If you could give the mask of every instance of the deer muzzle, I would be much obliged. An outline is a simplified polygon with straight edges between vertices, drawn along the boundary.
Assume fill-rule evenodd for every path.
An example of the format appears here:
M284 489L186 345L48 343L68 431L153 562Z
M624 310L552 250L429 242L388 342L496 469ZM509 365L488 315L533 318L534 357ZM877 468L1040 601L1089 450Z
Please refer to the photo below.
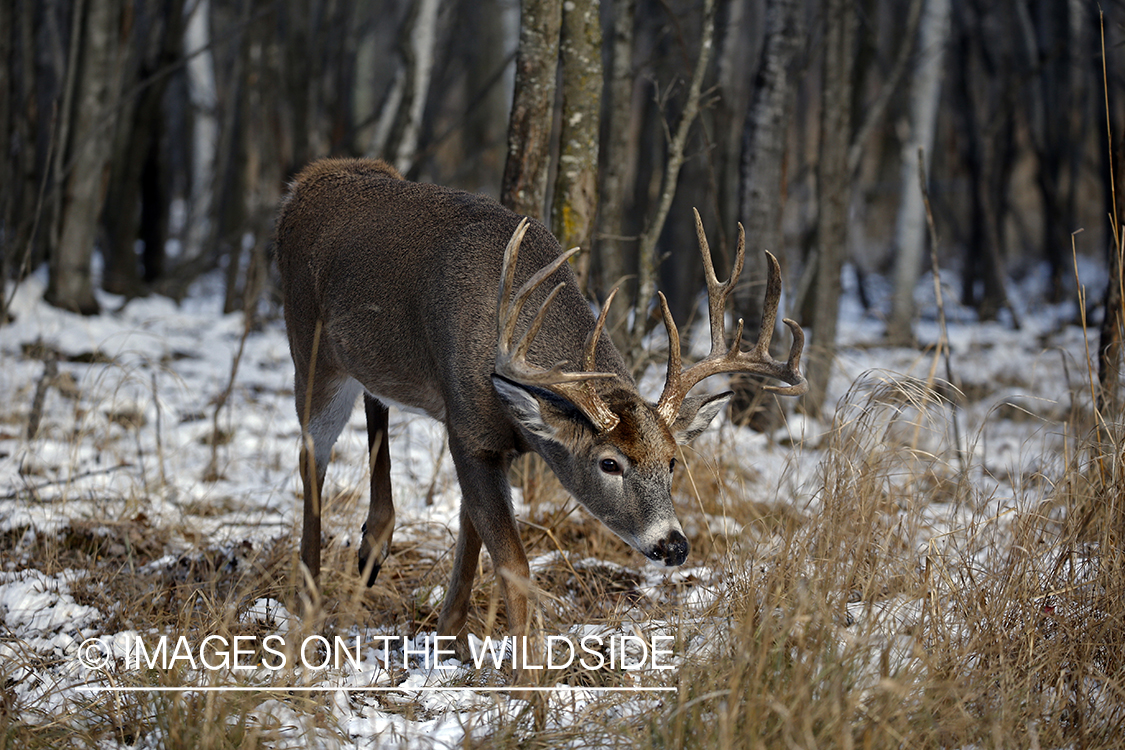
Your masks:
M667 567L674 567L682 565L688 556L689 548L689 542L681 531L677 529L672 529L651 548L643 553L654 562L662 564Z

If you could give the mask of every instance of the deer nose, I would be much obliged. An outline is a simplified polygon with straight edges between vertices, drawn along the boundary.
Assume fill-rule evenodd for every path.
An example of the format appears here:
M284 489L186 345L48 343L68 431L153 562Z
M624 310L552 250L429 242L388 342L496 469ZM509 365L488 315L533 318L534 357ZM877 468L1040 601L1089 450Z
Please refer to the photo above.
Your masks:
M678 530L674 530L656 544L650 556L654 560L663 562L664 566L673 567L681 565L686 561L689 549L689 543L685 536Z

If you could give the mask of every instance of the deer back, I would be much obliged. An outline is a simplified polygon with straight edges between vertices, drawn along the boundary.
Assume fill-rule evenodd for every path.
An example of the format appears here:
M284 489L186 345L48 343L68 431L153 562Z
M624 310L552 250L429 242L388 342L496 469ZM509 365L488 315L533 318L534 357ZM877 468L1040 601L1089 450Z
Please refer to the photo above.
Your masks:
M308 331L321 321L321 347L327 347L331 362L378 397L427 412L484 450L512 450L515 432L491 382L497 343L497 294L504 249L521 218L489 198L441 186L405 181L385 163L368 160L321 160L296 176L279 214L276 249L289 328ZM567 282L550 306L528 355L531 361L548 365L561 361L578 362L595 319L566 264L535 291L520 316L520 328L525 330L551 286ZM516 266L517 285L558 257L561 248L550 232L538 222L530 222ZM620 380L600 387L636 394L622 357L604 336L596 348L597 369L618 374Z

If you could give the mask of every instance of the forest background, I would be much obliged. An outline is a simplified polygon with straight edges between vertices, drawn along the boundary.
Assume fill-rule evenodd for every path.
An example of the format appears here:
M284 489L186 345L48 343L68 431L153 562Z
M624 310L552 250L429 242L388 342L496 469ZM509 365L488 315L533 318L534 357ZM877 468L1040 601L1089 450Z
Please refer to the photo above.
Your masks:
M180 298L201 273L225 268L225 311L278 309L268 258L275 208L289 178L310 159L330 155L385 157L409 177L492 194L516 210L547 221L564 245L585 248L577 268L588 295L601 300L617 282L626 286L612 321L614 338L640 368L643 336L655 323L653 290L664 289L677 320L692 316L702 284L690 208L699 208L720 267L727 267L739 221L746 226L751 269L736 295L736 311L753 331L764 267L759 249L780 256L790 291L785 307L810 333L812 391L803 408L819 413L834 345L841 273L853 274L870 313L885 321L889 343L911 343L915 285L930 260L919 170L924 172L938 239L937 260L960 271L959 302L981 318L1019 326L1021 301L1007 298L1006 281L1046 267L1051 301L1074 295L1072 253L1096 256L1116 270L1114 200L1122 201L1121 133L1125 128L1121 55L1125 10L1120 2L936 0L661 0L472 0L16 0L0 7L0 247L7 280L49 266L49 300L85 314L97 311L94 286L133 297L154 292ZM1100 348L1117 361L1120 324L1111 271ZM776 422L755 407L753 384L739 384L741 416ZM893 292L874 300L869 290L882 276L892 279ZM1084 305L1104 301L1096 289Z

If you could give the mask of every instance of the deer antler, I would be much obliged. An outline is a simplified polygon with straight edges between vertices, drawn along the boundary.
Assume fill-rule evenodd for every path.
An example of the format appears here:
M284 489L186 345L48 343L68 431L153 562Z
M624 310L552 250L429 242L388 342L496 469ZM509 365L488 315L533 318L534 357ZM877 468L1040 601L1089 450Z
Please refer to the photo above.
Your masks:
M607 312L617 289L608 296L594 328L587 337L580 372L566 371L564 360L547 370L527 362L526 355L544 320L548 308L566 283L559 283L547 295L529 327L516 342L515 335L518 318L528 297L577 252L578 248L567 251L531 276L513 295L511 291L513 287L519 248L529 225L527 217L520 220L505 250L497 299L498 341L494 368L496 373L517 383L545 388L572 402L601 431L611 431L620 421L595 391L589 381L616 377L615 373L593 371L597 343L604 328Z
M683 401L690 389L703 379L719 373L742 372L763 375L790 384L786 386L764 386L767 390L784 395L799 395L808 391L808 383L800 373L800 360L804 344L804 332L794 320L783 319L793 335L793 342L787 363L783 363L770 357L769 348L778 310L781 288L780 270L776 258L766 250L769 272L761 324L757 342L752 350L744 352L740 348L744 322L739 320L732 345L726 349L724 312L726 300L734 288L744 263L745 237L743 228L740 223L736 256L730 279L720 284L715 274L707 241L699 213L695 211L696 229L707 282L711 341L711 352L707 357L688 368L682 370L679 335L663 293L659 295L665 324L669 339L669 353L666 383L657 406L658 413L665 424L671 425L677 417Z

